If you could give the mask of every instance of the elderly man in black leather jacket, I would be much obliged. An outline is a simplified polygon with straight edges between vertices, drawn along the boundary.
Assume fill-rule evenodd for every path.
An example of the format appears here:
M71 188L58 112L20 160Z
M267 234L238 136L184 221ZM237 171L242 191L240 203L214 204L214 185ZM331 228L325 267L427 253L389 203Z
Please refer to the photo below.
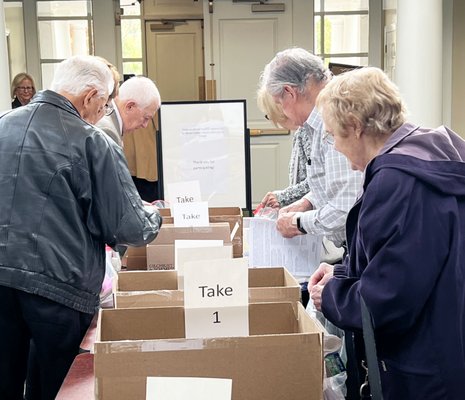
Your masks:
M77 352L83 336L99 304L99 295L105 271L105 245L143 245L155 239L161 225L161 217L155 209L144 206L134 185L121 149L101 131L93 125L104 115L109 96L113 89L113 77L105 64L91 56L76 56L63 61L56 70L51 90L41 92L27 105L0 116L0 330L2 337L0 344L0 399L23 399L24 381L35 383L26 389L26 399L54 399ZM37 376L31 379L27 370L27 363L30 341L35 351L34 359L37 366Z

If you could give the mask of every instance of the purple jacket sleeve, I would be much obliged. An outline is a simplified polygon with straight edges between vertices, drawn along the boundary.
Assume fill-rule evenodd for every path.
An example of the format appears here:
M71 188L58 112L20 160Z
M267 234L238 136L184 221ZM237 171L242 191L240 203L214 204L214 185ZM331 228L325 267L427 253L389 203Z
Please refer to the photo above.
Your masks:
M349 228L348 234L356 244L355 254L351 254L346 276L338 271L326 285L322 294L322 310L325 316L336 325L344 329L361 330L360 294L363 296L373 316L375 328L386 333L406 331L413 325L424 307L434 287L449 250L450 229L446 210L442 210L440 195L435 192L412 176L395 169L385 169L378 172L368 185L363 196L357 225Z

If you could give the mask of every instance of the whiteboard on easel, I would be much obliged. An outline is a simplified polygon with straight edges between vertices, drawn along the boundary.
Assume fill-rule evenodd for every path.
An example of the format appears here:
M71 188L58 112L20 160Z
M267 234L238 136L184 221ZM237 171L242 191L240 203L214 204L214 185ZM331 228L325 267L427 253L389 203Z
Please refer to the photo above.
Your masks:
M207 201L210 207L239 207L251 210L250 171L250 157L249 136L246 127L246 107L245 100L229 100L227 101L174 102L162 103L159 114L158 151L159 183L160 194L163 199L169 184L178 182L199 180L200 185L202 201Z

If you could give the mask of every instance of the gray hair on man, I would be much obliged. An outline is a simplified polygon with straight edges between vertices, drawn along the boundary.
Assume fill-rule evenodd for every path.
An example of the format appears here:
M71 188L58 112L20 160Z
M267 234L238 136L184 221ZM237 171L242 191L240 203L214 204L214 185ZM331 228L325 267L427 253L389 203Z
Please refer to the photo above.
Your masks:
M135 102L138 107L144 108L155 102L159 105L161 103L160 94L154 82L149 78L142 76L135 76L125 81L120 87L118 97L120 101L125 102L131 100Z
M261 83L272 96L281 96L285 85L296 87L299 93L304 94L310 78L316 85L325 80L330 76L330 72L326 69L321 59L304 49L300 48L291 48L277 53L271 62L266 66L261 78Z
M99 97L108 96L113 91L114 85L114 80L111 72L107 65L93 56L73 56L60 63L55 71L51 86L51 90L58 92L65 92L71 95L76 96L92 88L97 89Z

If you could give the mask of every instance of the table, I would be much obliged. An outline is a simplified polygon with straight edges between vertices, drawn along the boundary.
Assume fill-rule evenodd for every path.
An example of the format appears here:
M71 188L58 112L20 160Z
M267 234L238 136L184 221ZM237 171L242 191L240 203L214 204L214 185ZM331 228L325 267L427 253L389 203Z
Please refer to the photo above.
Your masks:
M75 359L57 395L56 400L91 400L95 399L94 384L95 381L94 376L94 367L93 369L94 356L92 353L86 352L78 355Z
M98 313L96 313L93 318L89 327L80 345L81 352L90 351L92 350L93 345L95 341L97 331L97 327Z
M91 352L94 343L97 331L98 312L94 317L80 345L80 352L74 360L57 395L56 400L91 400L95 399L94 386L95 381L93 364L94 360L94 356Z

